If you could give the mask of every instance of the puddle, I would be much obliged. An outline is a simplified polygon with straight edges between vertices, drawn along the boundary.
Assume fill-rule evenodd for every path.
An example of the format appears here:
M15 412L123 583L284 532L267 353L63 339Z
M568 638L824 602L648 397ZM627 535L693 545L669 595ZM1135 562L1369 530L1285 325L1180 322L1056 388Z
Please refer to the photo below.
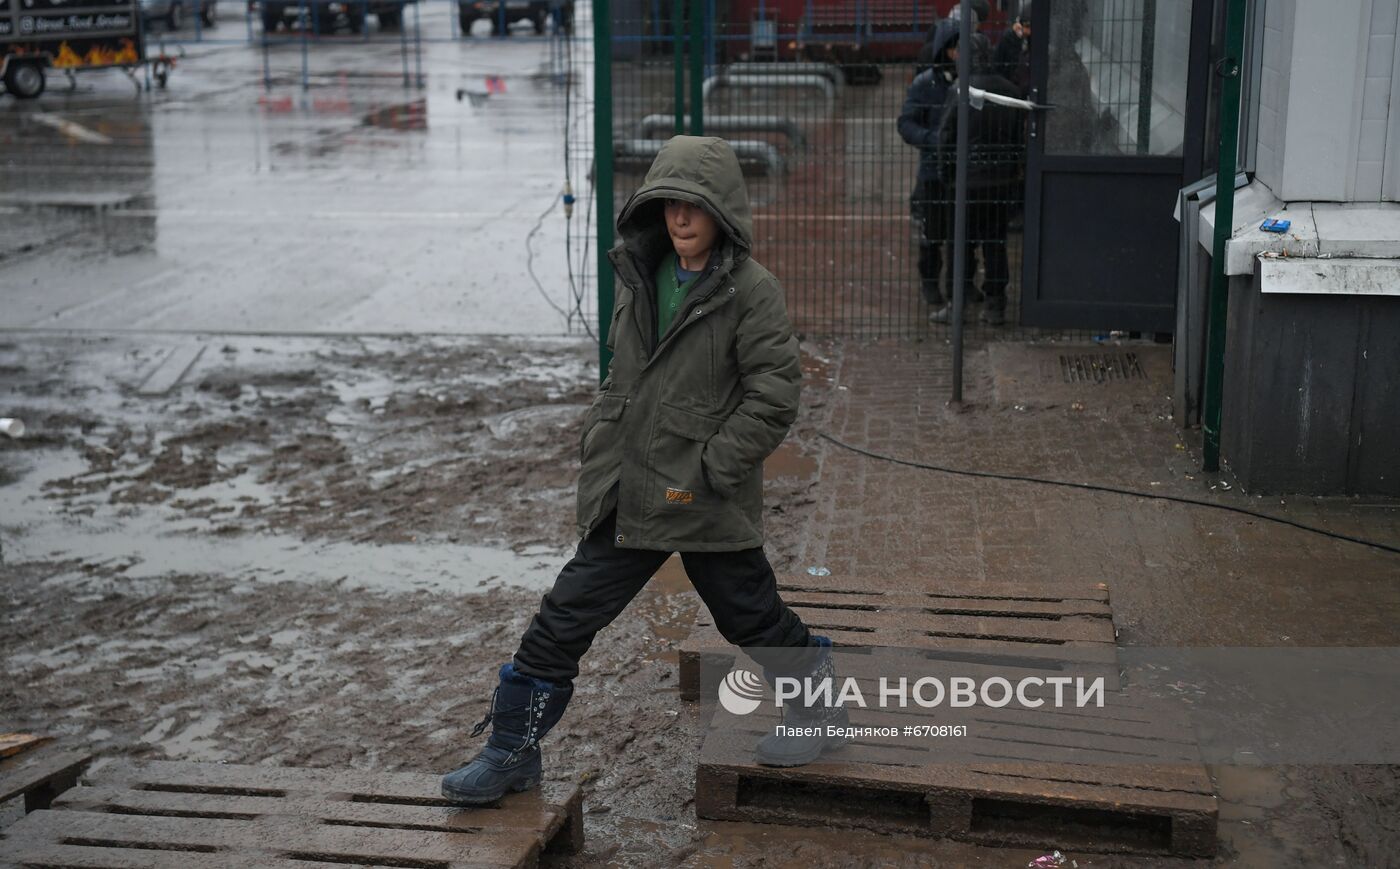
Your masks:
M794 478L801 480L810 480L817 476L818 464L816 458L802 454L794 443L788 441L780 445L764 462L764 480L771 480L783 477Z
M286 534L250 533L229 537L210 535L206 521L181 517L179 512L159 504L136 513L103 513L103 520L54 516L42 491L45 481L81 472L87 464L72 451L51 455L7 486L0 502L0 529L4 530L4 558L8 563L68 559L119 565L124 578L137 579L176 573L193 574L221 573L236 579L333 583L346 587L396 592L424 589L468 593L500 586L544 590L551 586L569 551L536 546L518 553L504 548L456 543L401 543L311 542ZM222 500L271 499L275 494L244 476L182 493L187 497L211 496L219 488Z
M227 540L193 533L163 533L141 528L129 520L122 529L96 530L48 524L28 529L24 535L6 540L5 557L10 562L76 559L91 563L127 564L121 575L134 579L176 574L220 574L236 579L336 584L343 587L398 592L426 589L467 594L493 587L516 587L544 591L551 586L567 555L567 551L538 548L520 554L504 549L463 544L367 544L344 542L312 543L287 535L251 534Z
M630 606L647 622L651 641L644 650L644 659L650 661L662 661L678 666L678 647L689 635L698 606L702 607L685 572L681 558L673 554L664 564Z

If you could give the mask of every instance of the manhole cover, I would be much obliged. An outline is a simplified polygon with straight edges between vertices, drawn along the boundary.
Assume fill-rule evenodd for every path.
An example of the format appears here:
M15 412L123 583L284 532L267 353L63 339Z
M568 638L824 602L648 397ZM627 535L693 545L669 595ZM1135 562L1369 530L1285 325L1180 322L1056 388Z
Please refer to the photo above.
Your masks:
M1166 393L1170 388L1170 348L1164 346L1024 345L993 344L988 349L997 401L1003 405L1043 406L1074 403L1095 396L1143 396Z
M1062 383L1086 383L1101 384L1112 381L1139 380L1147 379L1140 358L1136 352L1119 352L1115 353L1096 353L1058 354L1059 378Z

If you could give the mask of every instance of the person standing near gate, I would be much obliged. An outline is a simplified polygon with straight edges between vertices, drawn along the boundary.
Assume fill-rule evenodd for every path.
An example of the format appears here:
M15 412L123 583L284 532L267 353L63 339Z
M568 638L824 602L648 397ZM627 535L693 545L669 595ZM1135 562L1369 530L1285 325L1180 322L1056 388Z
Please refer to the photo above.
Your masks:
M797 415L801 373L798 350L778 280L751 256L753 233L748 197L737 157L728 143L719 138L675 136L662 147L639 190L625 203L617 223L619 242L609 253L620 281L607 340L614 355L607 375L584 420L576 511L581 541L526 630L512 661L501 666L490 709L472 735L493 728L485 746L467 765L442 777L441 792L456 803L483 804L538 785L542 774L539 740L563 717L580 664L597 633L615 619L673 552L680 552L687 573L727 641L744 648L764 669L764 677L835 678L829 638L813 635L782 599L763 549L762 508L763 460L781 443ZM841 737L774 735L762 737L756 751L759 763L780 766L802 765L849 740ZM793 700L782 708L785 723L815 734L849 722L845 708Z
M968 138L969 143L967 216L968 238L967 272L969 284L975 271L971 249L980 247L982 253L984 306L981 318L988 325L1004 324L1010 275L1007 251L1008 218L1020 204L1022 186L1021 167L1024 156L1024 117L1020 110L985 100L982 105L969 111ZM949 93L940 125L940 176L950 191L955 185L957 157L959 82L955 81ZM1018 88L1002 76L978 70L974 65L971 76L971 87L991 93L1019 98Z
M1003 33L992 55L991 71L1007 80L1016 88L1017 96L1024 98L1029 94L1031 84L1030 73L1030 54L1032 3L1028 0L1023 5L1011 27Z
M932 37L920 51L921 67L909 85L897 124L898 133L906 143L919 149L919 163L916 183L911 194L911 212L920 231L918 266L922 299L931 307L930 322L947 323L951 316L951 273L947 281L942 281L944 244L951 241L953 230L953 187L945 184L940 174L942 144L940 130L950 85L956 77L956 51L960 22L954 18L939 23ZM966 301L975 301L969 282Z

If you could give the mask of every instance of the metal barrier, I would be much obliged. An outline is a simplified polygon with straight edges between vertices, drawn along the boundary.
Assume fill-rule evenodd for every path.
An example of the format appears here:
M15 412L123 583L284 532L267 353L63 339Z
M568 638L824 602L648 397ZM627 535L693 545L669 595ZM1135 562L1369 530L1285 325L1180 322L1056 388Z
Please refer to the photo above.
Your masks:
M828 76L813 74L785 74L746 75L736 74L725 71L709 77L704 82L702 91L703 97L706 101L711 99L715 90L721 88L816 88L821 90L828 104L835 102L837 89Z
M809 75L818 75L828 78L838 93L845 84L845 77L838 65L821 62L811 62L790 61L780 64L769 62L737 62L728 64L725 69L726 73L733 75L792 75L796 74Z
M755 163L763 166L769 176L781 176L784 171L784 161L778 149L769 143L751 140L728 140L741 163ZM620 159L643 160L645 169L661 150L665 142L649 139L633 139L614 141L614 156Z
M790 117L775 115L707 115L704 119L704 128L709 135L720 135L736 132L772 132L786 136L791 147L799 149L806 147L806 136L799 124ZM637 138L652 138L659 133L674 133L676 122L675 116L657 114L644 117L637 125ZM682 120L682 128L689 128L692 122L688 114Z

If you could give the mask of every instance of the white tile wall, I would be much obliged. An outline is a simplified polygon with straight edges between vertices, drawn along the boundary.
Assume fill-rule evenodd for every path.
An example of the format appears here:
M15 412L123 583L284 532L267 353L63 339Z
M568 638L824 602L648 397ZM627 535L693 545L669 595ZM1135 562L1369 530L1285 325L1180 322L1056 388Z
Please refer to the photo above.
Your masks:
M1359 134L1357 138L1356 166L1353 186L1349 198L1355 201L1377 201L1381 199L1393 94L1392 86L1397 56L1397 25L1400 21L1400 0L1372 0L1369 33L1365 46ZM1393 144L1400 147L1399 140Z
M1257 148L1256 155L1256 176L1274 191L1282 190L1283 134L1286 127L1287 95L1292 48L1295 0L1271 0L1264 5L1264 32L1261 62Z
M1360 201L1400 200L1400 0L1262 0L1264 19L1258 89L1259 105L1255 165L1257 178L1283 200Z

